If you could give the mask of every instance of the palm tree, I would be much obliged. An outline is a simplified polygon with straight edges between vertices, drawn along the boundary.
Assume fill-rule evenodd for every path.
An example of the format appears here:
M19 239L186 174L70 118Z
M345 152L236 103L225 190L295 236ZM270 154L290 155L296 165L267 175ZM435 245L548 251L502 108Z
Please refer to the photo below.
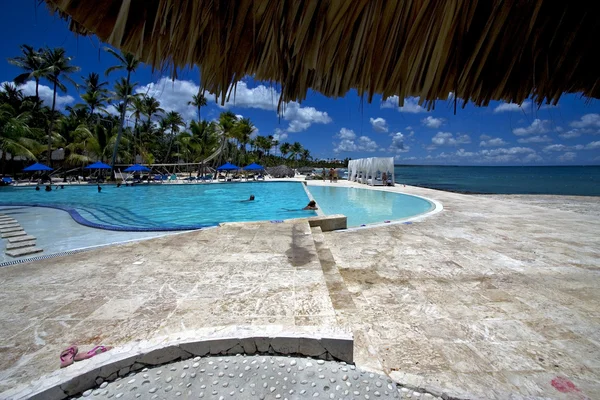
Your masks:
M108 86L108 82L100 82L100 78L99 74L93 72L87 75L89 76L83 78L84 84L86 91L81 97L88 107L90 116L94 117L94 111L98 110L105 111L102 105L107 100L108 94L108 89L104 86Z
M298 160L298 158L301 154L303 151L303 147L300 142L295 142L291 145L290 150L290 158L294 158L296 161L296 165Z
M120 53L110 48L105 48L105 50L114 56L118 60L119 64L108 68L105 72L106 77L113 71L124 70L128 73L124 83L126 87L130 87L130 83L131 73L137 69L140 63L132 53ZM117 155L119 143L120 143L124 127L126 113L129 96L122 97L123 105L120 116L120 122L111 161L111 174L114 179L114 167Z
M9 63L20 68L25 71L25 72L15 77L13 81L18 85L22 85L31 79L35 79L35 96L39 103L39 84L40 80L43 76L46 67L44 63L43 50L41 49L36 51L33 47L24 44L20 46L23 55L8 59Z
M133 143L134 145L134 158L136 154L135 148L136 150L136 138L138 134L138 123L142 116L145 115L145 109L146 109L144 101L144 95L135 95L131 97L131 103L128 110L132 112L131 114L134 118Z
M300 152L300 157L303 162L305 163L309 160L313 158L312 157L310 154L310 150L305 148Z
M1 165L0 172L4 173L8 152L12 157L17 156L22 156L29 159L37 159L32 150L32 148L40 145L32 139L27 137L31 135L31 130L28 124L30 119L29 113L19 113L12 108L9 104L2 104L0 107L0 150L2 154L0 161Z
M66 51L62 48L53 48L55 49L46 48L42 55L44 66L42 76L53 84L53 98L47 134L48 138L47 157L48 164L51 165L52 161L51 152L52 154L52 134L55 118L56 102L57 88L64 92L68 91L66 87L60 80L63 79L71 83L76 87L79 85L70 78L69 74L77 72L81 69L76 66L71 65L72 57L66 57Z
M243 118L238 120L233 128L233 134L234 138L238 141L240 148L241 153L245 156L246 151L246 147L250 139L250 137L255 128L255 127L249 118Z
M170 130L169 146L163 162L166 163L171 154L171 150L173 141L177 135L180 130L180 127L185 127L185 123L182 117L177 111L171 111L165 115L161 122Z
M151 96L144 96L144 103L145 113L148 117L148 118L147 122L150 123L152 117L158 114L163 113L166 111L164 109L160 107L160 102L155 98Z
M217 132L221 138L221 146L222 150L226 150L226 144L233 135L233 130L237 121L237 117L232 111L221 112L217 126ZM219 155L218 164L220 164L223 158L223 151Z
M283 157L285 158L288 153L290 153L291 149L291 147L290 143L286 142L285 142L280 145L279 149L282 156Z
M202 107L207 105L207 101L204 95L199 91L197 95L193 95L192 97L192 101L188 101L188 105L191 105L197 107L198 111L198 121L201 121L201 115L200 111Z

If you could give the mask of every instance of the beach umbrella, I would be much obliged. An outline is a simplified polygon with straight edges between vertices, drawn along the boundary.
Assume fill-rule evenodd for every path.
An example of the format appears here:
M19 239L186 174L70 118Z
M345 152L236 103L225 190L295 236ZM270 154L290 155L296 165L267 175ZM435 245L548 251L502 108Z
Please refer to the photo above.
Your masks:
M264 167L255 163L253 163L249 165L243 168L243 169L247 171L251 171L264 170Z
M239 170L240 168L228 162L227 163L217 168L218 171L224 171Z
M125 169L124 172L147 172L151 171L149 168L142 165L136 164L133 165Z
M98 161L83 168L88 169L110 169L112 168L108 165L102 162Z
M23 169L23 171L52 171L53 169L43 164L39 163L36 163Z

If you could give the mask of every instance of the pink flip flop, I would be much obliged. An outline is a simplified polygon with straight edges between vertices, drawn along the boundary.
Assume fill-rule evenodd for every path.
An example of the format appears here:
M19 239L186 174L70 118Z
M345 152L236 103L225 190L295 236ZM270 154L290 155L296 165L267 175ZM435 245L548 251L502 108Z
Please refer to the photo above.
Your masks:
M78 352L78 350L77 346L72 346L62 351L60 355L60 367L63 368L73 364L73 363Z
M96 346L91 350L85 353L79 353L74 357L74 361L79 361L87 359L94 357L94 356L108 351L112 349L112 347L108 346Z

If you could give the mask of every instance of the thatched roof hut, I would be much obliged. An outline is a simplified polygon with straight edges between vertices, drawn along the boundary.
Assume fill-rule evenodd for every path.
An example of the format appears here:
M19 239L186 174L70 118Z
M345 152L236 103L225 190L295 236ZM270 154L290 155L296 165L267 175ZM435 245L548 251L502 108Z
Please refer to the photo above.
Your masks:
M266 172L273 177L276 178L294 177L295 173L293 169L285 165L281 165L279 166L266 168Z
M94 33L102 40L122 50L134 53L139 59L158 68L169 67L179 68L195 64L202 69L202 86L225 101L232 84L250 74L257 80L280 82L282 91L280 101L303 100L310 88L332 97L340 97L353 88L370 102L374 94L401 97L418 96L429 105L436 99L446 99L451 91L460 99L486 106L490 100L521 102L532 94L536 102L556 102L563 92L580 92L589 97L600 98L600 62L596 55L597 41L600 35L596 2L561 2L537 0L467 0L421 1L409 0L387 1L365 0L341 1L201 0L164 0L142 1L120 0L87 1L75 0L44 0L51 8L70 20L72 29L80 33Z

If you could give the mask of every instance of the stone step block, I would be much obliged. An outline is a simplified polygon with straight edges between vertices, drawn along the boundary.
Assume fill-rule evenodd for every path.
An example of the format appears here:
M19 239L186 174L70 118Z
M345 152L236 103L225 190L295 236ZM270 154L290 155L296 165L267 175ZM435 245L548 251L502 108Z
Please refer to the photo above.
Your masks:
M33 240L28 240L30 241L25 241L13 243L7 243L6 246L6 250L18 249L19 248L35 246L37 241Z
M15 220L6 220L4 221L0 221L0 226L11 225L17 224L19 223Z
M26 235L26 232L24 231L16 231L18 232L14 232L2 233L2 238L9 238Z
M22 227L17 225L17 226L8 227L4 228L0 227L0 233L7 233L21 231L24 229Z
M43 251L43 249L36 247L26 247L22 248L9 250L6 251L6 254L11 257L20 257L33 254L39 253Z
M29 235L23 235L25 236L21 236L8 238L8 242L11 243L25 242L26 241L36 240L37 239L33 236Z

